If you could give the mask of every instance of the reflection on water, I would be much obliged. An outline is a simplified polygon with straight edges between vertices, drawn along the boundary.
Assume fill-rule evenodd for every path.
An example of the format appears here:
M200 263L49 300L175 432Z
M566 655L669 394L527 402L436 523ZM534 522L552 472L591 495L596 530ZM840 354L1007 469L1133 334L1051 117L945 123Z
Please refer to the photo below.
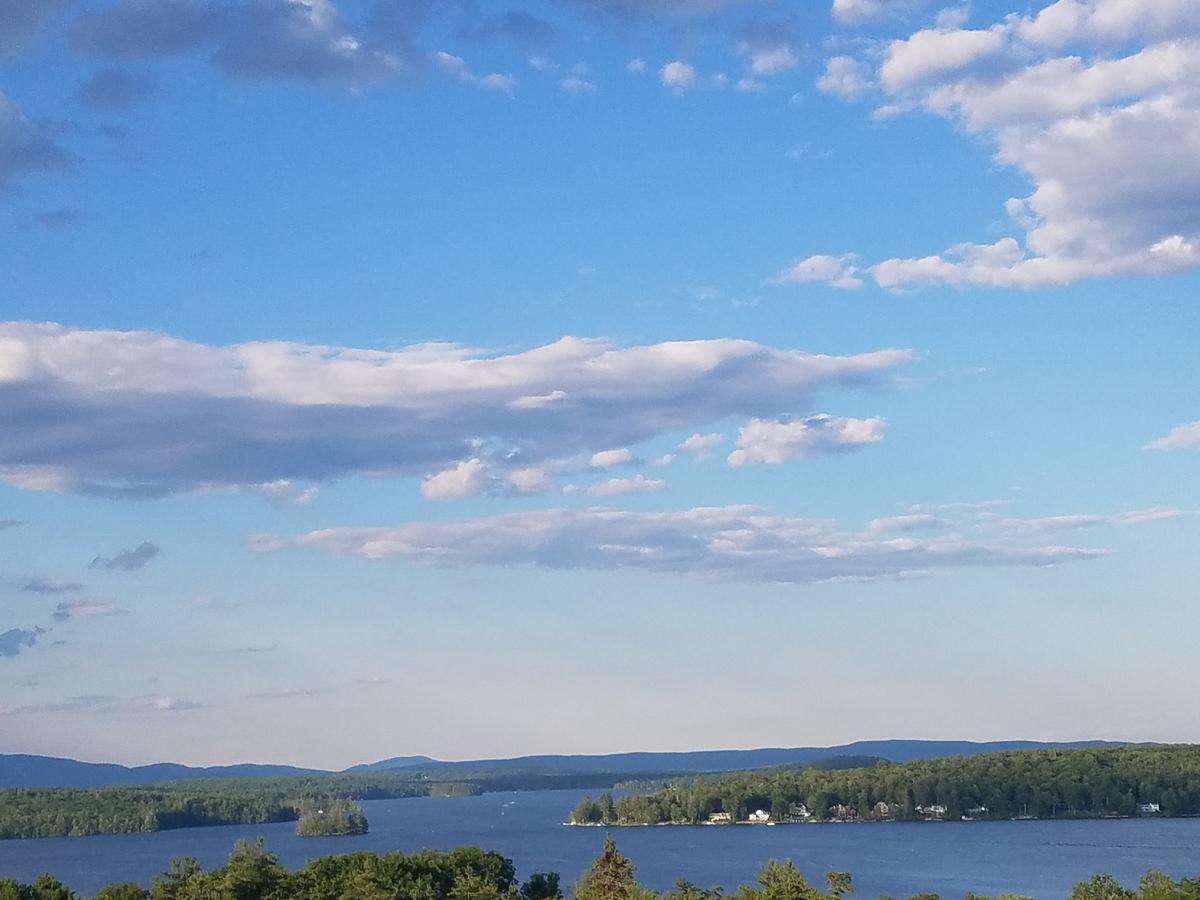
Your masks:
M790 858L813 881L830 869L852 871L859 896L872 897L882 893L903 897L919 891L935 891L950 900L970 891L988 894L1010 891L1042 898L1065 898L1074 882L1104 870L1131 884L1148 868L1159 868L1175 876L1200 874L1200 819L1056 821L704 827L644 827L613 830L618 846L636 862L639 880L661 890L682 876L702 886L720 885L728 889L752 879L760 864L771 858ZM534 871L557 870L569 884L601 850L603 829L566 827L561 824L583 791L547 791L458 798L421 798L363 803L372 830L365 836L296 839L292 823L181 830L151 834L0 842L0 876L28 880L48 870L85 895L112 881L147 881L177 855L195 855L206 867L221 863L238 837L262 837L286 865L298 867L311 857L340 852L439 849L475 844L512 857L522 878Z

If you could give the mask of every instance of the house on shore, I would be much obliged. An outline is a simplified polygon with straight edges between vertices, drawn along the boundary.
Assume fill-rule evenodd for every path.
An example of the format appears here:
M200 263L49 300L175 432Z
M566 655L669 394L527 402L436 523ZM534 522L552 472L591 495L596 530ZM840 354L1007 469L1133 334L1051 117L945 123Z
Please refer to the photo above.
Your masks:
M769 813L761 809L758 809L751 813L748 818L748 822L755 824L766 824L770 822L771 817Z
M918 805L916 809L918 813L924 816L928 819L937 820L943 819L947 811L946 806L941 804L932 804L930 805Z
M804 820L811 818L811 813L805 804L801 803L794 803L789 805L788 814L790 818Z
M1156 802L1148 802L1144 803L1138 803L1137 808L1139 814L1157 814L1161 812L1160 804Z
M842 804L838 804L830 807L828 811L832 820L841 822L850 821L854 821L858 819L858 811L854 807Z
M707 820L708 824L729 824L733 822L732 815L728 812L714 812L709 815Z

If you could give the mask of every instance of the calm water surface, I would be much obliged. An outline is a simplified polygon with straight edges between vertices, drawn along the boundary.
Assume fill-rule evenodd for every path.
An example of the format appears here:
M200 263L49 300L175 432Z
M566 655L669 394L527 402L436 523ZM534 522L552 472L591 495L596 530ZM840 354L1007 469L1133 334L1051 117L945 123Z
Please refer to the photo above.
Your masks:
M1051 822L900 823L869 825L807 825L764 827L652 827L612 829L619 847L635 861L640 881L662 890L682 876L702 886L719 885L728 889L752 880L760 864L771 858L791 858L812 881L831 869L852 871L859 896L870 898L882 893L900 897L931 890L951 900L971 891L987 894L1009 891L1041 898L1065 898L1076 881L1104 870L1131 884L1149 867L1177 876L1200 874L1200 819ZM298 839L292 823L179 830L152 834L0 841L0 876L28 880L48 870L85 895L112 881L147 881L177 855L195 855L206 867L222 863L236 839L262 837L287 866L300 867L308 858L340 852L439 849L475 844L513 858L521 877L538 870L560 871L566 884L573 881L600 851L605 831L595 828L570 828L560 824L584 791L548 791L461 798L421 798L363 803L371 833L357 837Z

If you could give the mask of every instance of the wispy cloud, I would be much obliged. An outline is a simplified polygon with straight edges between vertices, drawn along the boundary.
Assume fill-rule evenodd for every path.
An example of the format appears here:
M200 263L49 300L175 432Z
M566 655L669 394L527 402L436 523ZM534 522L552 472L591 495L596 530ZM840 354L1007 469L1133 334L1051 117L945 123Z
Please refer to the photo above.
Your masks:
M46 595L51 595L78 591L83 589L84 585L78 582L57 580L42 578L32 578L21 583L20 590L25 592Z
M563 569L638 569L652 572L696 575L725 580L800 584L847 579L897 578L948 568L990 566L1044 566L1107 555L1106 549L1048 544L1036 540L1037 532L972 520L929 536L914 536L916 521L876 520L861 531L847 531L826 520L779 517L757 507L735 506L660 513L634 512L606 508L541 510L450 522L422 522L390 527L331 528L290 537L261 535L250 538L250 547L259 553L310 548L337 556L375 560L397 559L439 566L528 564Z
M160 554L160 548L151 542L147 541L130 550L122 551L110 557L97 556L89 563L89 568L100 568L108 570L119 570L130 571L142 568L149 562Z
M111 601L89 600L61 601L56 607L52 615L55 620L62 622L74 619L86 619L118 615L122 615L127 612Z

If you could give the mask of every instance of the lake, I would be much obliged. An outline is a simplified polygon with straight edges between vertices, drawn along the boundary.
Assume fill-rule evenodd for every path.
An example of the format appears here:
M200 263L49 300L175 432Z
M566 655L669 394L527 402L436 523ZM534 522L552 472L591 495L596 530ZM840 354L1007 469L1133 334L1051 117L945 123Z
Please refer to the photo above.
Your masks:
M1158 868L1176 877L1200 874L1200 819L1119 820L694 827L663 826L611 829L620 849L634 860L640 882L662 890L682 876L704 887L719 885L728 889L750 881L765 860L791 858L810 880L819 881L826 870L852 871L858 895L867 899L884 893L901 898L920 891L938 892L949 900L970 891L989 895L1009 891L1038 898L1065 898L1076 881L1105 871L1132 885L1147 868ZM296 839L293 823L190 829L149 834L0 841L0 876L29 880L47 870L85 895L112 881L147 881L177 855L194 855L206 866L221 864L237 838L261 837L289 867L301 867L307 858L340 852L438 849L474 844L512 857L522 878L534 871L560 871L565 885L572 883L601 849L605 830L561 825L584 791L544 791L459 798L422 798L364 802L371 833L355 837Z

